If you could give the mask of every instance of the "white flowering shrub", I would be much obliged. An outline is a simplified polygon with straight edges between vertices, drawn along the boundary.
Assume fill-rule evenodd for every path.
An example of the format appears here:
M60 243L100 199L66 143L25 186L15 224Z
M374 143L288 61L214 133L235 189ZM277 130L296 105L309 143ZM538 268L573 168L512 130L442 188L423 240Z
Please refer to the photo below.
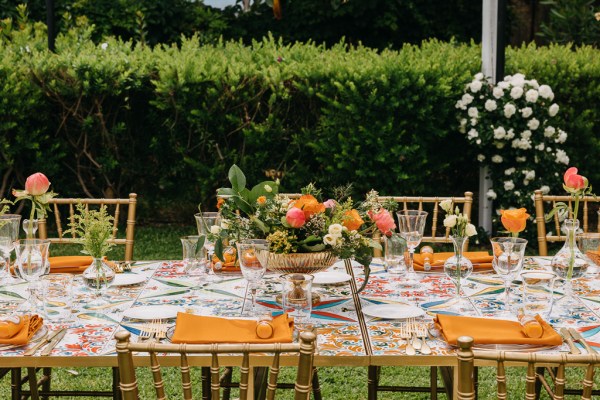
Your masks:
M481 164L489 166L493 187L487 193L488 198L494 200L495 209L514 207L532 207L531 196L534 190L542 188L549 192L560 180L555 177L564 171L569 162L569 157L561 147L567 138L567 134L553 123L560 107L554 102L554 94L548 85L539 85L536 80L527 80L521 73L506 77L496 85L489 84L483 74L479 73L466 87L462 98L455 103L459 112L460 130L478 151L477 159Z

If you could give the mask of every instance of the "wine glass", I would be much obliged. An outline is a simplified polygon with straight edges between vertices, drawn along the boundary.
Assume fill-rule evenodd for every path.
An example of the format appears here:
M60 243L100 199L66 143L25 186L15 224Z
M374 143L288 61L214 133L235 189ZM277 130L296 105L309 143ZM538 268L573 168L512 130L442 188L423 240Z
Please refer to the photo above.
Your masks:
M15 242L18 238L21 215L15 214L6 214L1 216L0 217L0 251L5 264L5 269L1 270L0 274L3 284L14 284L17 280L12 275L10 271L10 256L12 251L15 247Z
M204 245L208 262L210 264L214 251L215 245L214 241L210 240L210 236L217 234L220 229L221 218L219 212L203 212L194 214L197 226L198 235L205 237ZM208 272L208 280L214 282L222 280L217 276L211 267Z
M499 315L509 318L513 318L516 316L511 312L510 305L510 289L511 283L521 270L523 266L523 264L527 240L521 238L507 237L497 237L491 239L493 254L493 259L492 264L495 271L503 279L505 288L505 304L504 311Z
M422 239L428 212L417 210L404 210L396 213L399 221L399 230L401 235L406 241L409 253L409 264L406 285L415 286L419 284L414 268L414 253L416 248L420 243Z
M265 273L269 256L269 242L261 239L250 239L237 243L238 258L242 274L247 282L247 286L251 293L252 299L251 317L256 315L256 295L258 284ZM242 304L242 314L244 306Z
M27 311L37 313L37 302L34 297L37 295L36 291L38 290L37 283L40 277L45 274L48 261L50 240L25 239L15 242L16 262L22 279L28 282L28 287L29 297L20 307L22 311Z

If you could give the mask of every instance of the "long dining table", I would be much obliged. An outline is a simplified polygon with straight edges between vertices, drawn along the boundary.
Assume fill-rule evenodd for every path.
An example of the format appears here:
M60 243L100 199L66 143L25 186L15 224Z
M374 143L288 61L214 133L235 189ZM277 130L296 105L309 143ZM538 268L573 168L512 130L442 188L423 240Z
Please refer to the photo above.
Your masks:
M21 347L0 347L0 368L34 367L117 367L114 333L125 328L136 336L149 320L160 318L169 326L174 325L177 312L190 312L195 314L237 318L250 306L246 282L240 273L217 274L217 279L208 282L186 272L182 261L141 261L132 263L131 272L127 273L106 291L107 305L95 308L87 305L95 293L84 285L79 275L74 278L73 322L68 323L68 332L48 356L22 354L34 343ZM437 312L445 312L445 305L454 297L455 285L439 270L420 274L418 287L405 286L405 277L387 273L381 259L373 259L369 282L361 293L355 293L364 279L363 268L356 264L339 262L330 268L328 278L312 287L321 298L313 307L310 322L318 334L315 366L350 367L375 366L456 366L455 349L439 337L428 335L426 339L432 353L407 355L404 332L407 322L403 317L393 319L372 315L379 305L411 305L423 311L413 316L417 323L430 324ZM556 307L548 321L555 327L566 326L579 330L591 346L600 350L600 282L591 276L576 280L574 286L579 299L579 306L571 309ZM463 283L463 289L476 315L490 319L504 307L502 295L504 288L502 279L489 270L472 273ZM258 292L257 306L260 313L282 313L276 297L280 291L279 274L268 272L263 279ZM4 287L0 294L0 305L13 302L26 296L26 283ZM550 257L528 257L523 269L549 269ZM554 352L569 351L568 345L564 344L553 348L540 348L539 351ZM519 284L515 280L513 284L514 300L519 302ZM206 366L209 361L198 356L191 364ZM164 365L177 365L178 359L165 357ZM46 330L53 331L60 327L46 320ZM554 292L557 299L563 295L559 284Z

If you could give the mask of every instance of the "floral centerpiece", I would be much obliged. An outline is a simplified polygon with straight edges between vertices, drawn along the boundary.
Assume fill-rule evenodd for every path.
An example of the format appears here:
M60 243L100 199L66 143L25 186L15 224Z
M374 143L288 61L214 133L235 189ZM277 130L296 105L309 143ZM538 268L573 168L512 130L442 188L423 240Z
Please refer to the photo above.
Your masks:
M272 256L318 253L333 255L332 263L336 258L347 259L353 258L367 269L371 261L374 249L382 249L379 241L374 239L373 235L379 232L385 235L391 235L395 225L391 212L396 204L392 202L381 204L375 191L368 193L364 202L357 204L341 190L336 199L320 200L322 192L311 184L302 189L302 195L297 199L292 199L279 193L279 184L275 181L263 181L250 189L246 188L246 178L240 168L233 164L229 171L230 188L222 188L217 191L221 199L219 206L222 222L220 232L214 232L215 252L222 261L223 241L234 242L250 238L268 239Z
M30 217L26 224L25 229L27 233L27 238L32 239L34 235L34 219L37 213L37 218L44 218L50 209L48 201L57 194L49 190L50 182L44 174L38 172L38 173L33 174L26 179L25 188L24 190L18 189L13 189L12 194L16 197L16 201L27 200L31 200L31 206Z
M530 200L528 196L535 189L541 189L547 194L552 188L547 185L569 162L569 157L561 147L567 139L568 134L557 126L558 104L554 103L554 93L549 85L539 84L535 79L526 79L523 74L509 75L495 85L490 84L483 74L479 73L466 87L463 96L455 105L459 110L460 130L466 137L467 141L477 149L477 160L483 165L488 167L493 186L487 193L488 198L495 201L497 210L507 208L512 204L525 204Z

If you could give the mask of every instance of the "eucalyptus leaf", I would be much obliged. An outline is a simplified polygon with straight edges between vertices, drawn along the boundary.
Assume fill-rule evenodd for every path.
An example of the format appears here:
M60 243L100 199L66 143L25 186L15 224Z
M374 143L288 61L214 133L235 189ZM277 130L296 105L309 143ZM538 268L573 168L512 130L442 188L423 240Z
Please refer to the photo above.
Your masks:
M232 186L232 189L237 192L241 192L245 188L246 184L246 177L242 171L237 165L233 164L230 169L228 175L229 180Z

